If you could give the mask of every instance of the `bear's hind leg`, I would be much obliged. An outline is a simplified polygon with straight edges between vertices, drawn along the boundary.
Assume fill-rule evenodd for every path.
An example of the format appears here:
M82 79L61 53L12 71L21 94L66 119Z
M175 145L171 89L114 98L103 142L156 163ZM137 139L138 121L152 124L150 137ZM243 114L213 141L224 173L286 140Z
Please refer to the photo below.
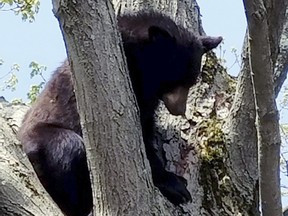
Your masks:
M92 208L92 194L89 173L87 165L85 149L81 137L73 131L49 124L42 123L37 125L26 139L22 140L22 144L26 153L34 168L41 182L47 191L64 213L68 216L87 216Z

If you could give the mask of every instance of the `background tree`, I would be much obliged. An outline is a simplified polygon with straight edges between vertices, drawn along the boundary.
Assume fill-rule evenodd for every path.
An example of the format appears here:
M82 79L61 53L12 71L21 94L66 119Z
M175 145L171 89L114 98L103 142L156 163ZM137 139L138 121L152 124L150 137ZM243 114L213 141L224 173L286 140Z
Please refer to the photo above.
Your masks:
M155 144L159 151L160 157L163 148L166 154L162 161L167 163L167 169L185 177L188 181L188 187L193 199L189 204L176 208L163 198L153 186L150 176L150 172L140 139L140 127L134 109L135 105L125 70L125 65L120 57L122 53L118 46L119 35L115 29L115 19L110 2L74 3L69 4L65 1L56 2L57 14L62 24L67 18L67 10L73 14L77 12L71 19L77 23L79 15L86 20L88 27L92 23L103 23L99 25L94 25L83 38L81 33L87 33L87 26L64 23L63 29L70 30L65 37L71 62L75 71L85 67L86 74L81 77L75 73L77 98L83 123L87 149L94 183L93 190L101 199L95 199L96 211L99 215L107 213L115 214L119 211L126 215L153 215L259 215L257 143L264 143L258 138L264 125L262 111L257 112L259 125L255 126L256 117L254 91L259 104L259 96L256 91L261 90L261 83L251 82L251 69L256 74L258 65L252 64L260 56L253 54L253 44L247 50L248 40L244 45L241 72L237 80L229 76L217 60L213 53L209 53L204 60L203 72L198 84L191 89L187 110L186 118L170 116L162 104L159 108L157 130L162 134L155 137ZM265 8L265 17L268 27L268 33L261 35L269 44L272 62L270 68L266 68L267 76L274 70L273 80L267 79L268 84L277 90L269 96L270 105L265 100L263 106L270 106L278 93L286 74L285 67L288 63L283 54L288 51L282 42L287 35L287 18L287 2L271 2L267 0L259 4ZM148 1L134 0L118 1L113 1L117 13L123 13L127 10L154 9L163 11L196 33L203 34L198 6L195 1ZM105 84L116 96L105 93L105 86L94 86L104 78L106 68L114 73L107 76L111 82ZM277 153L278 133L274 126L271 137L275 138L274 153L270 155L275 158L272 164L277 166L278 157ZM100 124L109 128L107 134L115 130L119 136L106 136L95 133ZM1 191L11 191L11 185L0 185L0 198L20 204L14 197L3 196ZM101 116L93 114L91 106L99 106L104 110L110 110L110 116L106 115ZM97 91L90 102L81 99L80 95L89 96L82 86ZM19 147L14 145L14 140L5 140L9 153L13 155ZM267 205L267 209L275 215L279 215L279 202L276 198L276 206ZM95 136L108 145L96 147L91 141ZM17 208L7 211L6 203L1 208L4 215L20 212ZM2 144L0 148L0 157L6 154ZM127 174L127 178L116 179L120 173ZM0 176L8 179L12 178L1 171ZM111 195L114 188L118 190L115 199ZM115 92L117 88L123 90L125 96ZM41 203L38 208L43 210L48 203ZM38 187L31 184L34 191L39 191ZM275 106L267 110L275 113ZM277 182L277 171L272 173ZM21 154L16 157L17 161L23 158ZM98 52L102 52L99 60L96 56ZM250 34L254 32L250 24L249 28ZM15 173L15 169L9 169L9 173ZM1 110L8 109L6 104ZM99 37L99 32L105 37ZM107 64L107 54L110 59ZM123 138L119 143L118 137ZM32 200L39 196L32 196ZM275 114L272 119L275 123ZM90 48L96 46L97 50ZM23 169L16 171L22 173ZM132 130L130 125L135 125ZM101 185L105 190L100 190ZM104 18L100 22L99 17ZM258 40L256 34L254 40ZM132 165L132 161L138 163Z
M279 52L279 45L285 14L285 7L279 7L280 5L285 6L284 1L244 1L248 25L249 39L249 47L250 69L252 80L256 112L256 126L258 142L259 183L261 210L262 208L262 215L281 215L282 210L281 206L280 185L280 172L279 168L280 160L280 146L281 140L279 130L279 115L276 105L273 78L273 70L277 56Z

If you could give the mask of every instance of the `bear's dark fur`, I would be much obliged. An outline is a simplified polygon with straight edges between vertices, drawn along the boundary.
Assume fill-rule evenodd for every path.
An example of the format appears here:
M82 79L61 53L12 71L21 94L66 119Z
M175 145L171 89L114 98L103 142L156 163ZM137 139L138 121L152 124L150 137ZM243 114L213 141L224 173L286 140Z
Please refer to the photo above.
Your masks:
M139 12L135 15L131 14L118 17L118 24L122 37L131 80L140 110L140 115L144 141L147 155L151 165L153 181L167 199L176 205L190 201L192 197L186 188L187 183L185 179L165 170L153 147L152 140L154 132L154 112L161 98L170 112L175 115L184 115L186 107L186 101L189 88L196 82L200 69L201 58L204 53L217 46L221 41L222 37L197 37L186 29L177 25L167 16L154 12ZM92 209L92 195L79 117L77 110L69 63L65 61L63 65L58 68L35 103L25 116L19 132L19 138L39 178L46 189L65 214L69 216L86 216Z

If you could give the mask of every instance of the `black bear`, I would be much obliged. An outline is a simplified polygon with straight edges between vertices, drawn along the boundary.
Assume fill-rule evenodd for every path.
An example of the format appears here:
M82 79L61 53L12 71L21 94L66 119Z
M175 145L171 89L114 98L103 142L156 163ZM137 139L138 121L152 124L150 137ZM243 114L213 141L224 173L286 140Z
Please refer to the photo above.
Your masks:
M186 101L189 88L195 83L200 72L201 57L206 52L216 47L221 41L222 37L198 37L186 29L176 24L171 18L157 12L139 12L135 14L128 14L118 17L118 25L123 41L124 48L127 59L130 77L140 110L140 116L144 141L147 155L151 166L153 182L167 199L176 205L190 201L192 197L186 188L187 183L184 178L167 171L156 154L152 141L154 130L154 112L161 98L171 114L178 115L184 115L186 107ZM35 103L24 117L23 123L19 131L19 138L42 184L64 213L69 216L87 216L92 209L92 195L85 151L83 143L79 116L77 111L70 66L66 60L63 65L56 70Z

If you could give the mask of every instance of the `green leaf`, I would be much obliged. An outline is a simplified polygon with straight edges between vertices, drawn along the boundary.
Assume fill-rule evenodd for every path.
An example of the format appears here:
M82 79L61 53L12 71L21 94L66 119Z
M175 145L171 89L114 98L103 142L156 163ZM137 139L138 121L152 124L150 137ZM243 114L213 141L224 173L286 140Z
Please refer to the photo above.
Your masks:
M41 77L45 83L46 81L43 76L43 72L47 70L47 67L43 65L41 65L38 63L34 61L33 61L29 64L29 68L33 69L32 70L30 73L30 78L32 78L38 75L41 76Z
M30 101L29 103L31 104L35 102L37 98L38 94L39 96L40 91L43 87L45 83L43 82L42 82L38 85L32 85L30 88L29 93L28 91L27 96Z
M12 72L10 78L6 81L5 82L5 89L10 89L11 91L15 91L16 89L17 83L18 85L18 80L17 76L13 73Z
M12 11L17 15L21 14L24 21L28 20L29 22L33 22L35 19L35 15L39 12L40 0L0 0L0 12L1 10L6 11Z

